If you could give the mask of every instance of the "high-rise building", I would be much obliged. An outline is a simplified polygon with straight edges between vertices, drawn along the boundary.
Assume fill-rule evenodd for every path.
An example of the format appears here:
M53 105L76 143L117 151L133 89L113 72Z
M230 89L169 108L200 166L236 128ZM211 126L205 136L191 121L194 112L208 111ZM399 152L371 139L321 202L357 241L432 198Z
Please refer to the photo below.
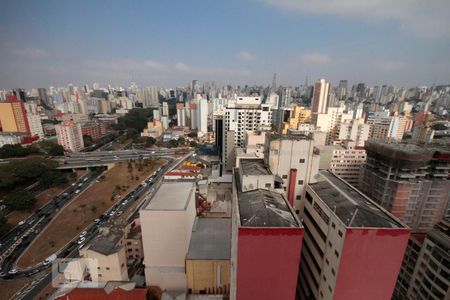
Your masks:
M344 140L341 145L317 146L317 148L320 152L320 169L328 169L347 182L355 187L358 187L361 173L361 168L364 164L366 160L366 150L362 147L358 147L354 141L348 140Z
M340 80L338 87L337 94L338 100L345 100L347 95L348 85L348 81L346 80Z
M316 125L317 119L317 114L323 114L327 112L327 103L330 85L324 80L326 79L320 79L314 84L314 89L312 101L312 121L314 125Z
M237 97L237 99L228 102L228 106L225 110L224 118L223 139L223 152L222 157L225 170L231 170L235 162L234 153L234 147L244 147L244 133L248 130L259 130L271 127L272 115L269 104L261 104L261 97Z
M243 159L240 167L233 170L232 228L231 233L231 266L230 299L236 300L253 299L265 300L274 299L295 299L303 234L303 229L291 206L283 195L274 190L276 186L275 176L264 165L262 160L252 159Z
M84 144L82 134L81 125L70 120L67 120L60 124L55 125L55 129L57 137L58 143L59 144L64 147L64 149L69 151L76 152L84 148Z
M449 176L450 168L450 150L444 146L419 146L412 144L388 143L380 141L368 141L365 146L367 153L367 161L363 168L360 185L361 190L372 199L408 225L415 232L425 232L429 230L444 217L449 216L450 186Z
M393 300L412 299L450 299L450 219L446 219L435 225L433 229L428 232L425 237L410 245L411 251L406 253L402 267L405 272L400 274Z
M355 141L356 146L360 147L364 147L365 140L368 140L371 126L369 124L365 124L363 118L358 119L346 119L341 122L339 131L338 140L351 140Z
M15 96L7 96L6 102L0 102L0 123L1 131L6 132L15 132L30 133L30 129L25 109L24 102L20 100Z
M208 129L208 103L206 99L202 99L198 100L198 108L197 113L198 111L198 116L197 121L198 119L198 124L197 128L200 133L205 134L207 133Z
M306 185L300 215L305 231L302 248L297 299L363 299L368 300L391 299L394 288L410 233L410 229L374 202L365 196L356 189L329 171L321 171L316 183L310 183Z
M143 89L143 107L145 108L149 107L153 107L157 106L159 102L158 95L158 87L154 86L150 86Z
M177 126L180 126L185 127L186 125L186 111L183 103L178 103L176 104L177 112Z

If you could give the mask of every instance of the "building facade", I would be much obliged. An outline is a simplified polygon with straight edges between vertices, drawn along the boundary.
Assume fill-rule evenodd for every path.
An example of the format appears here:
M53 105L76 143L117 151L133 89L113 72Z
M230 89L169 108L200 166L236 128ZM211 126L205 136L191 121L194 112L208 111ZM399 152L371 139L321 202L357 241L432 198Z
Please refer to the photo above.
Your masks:
M84 144L82 134L81 125L72 121L65 121L60 124L55 125L55 129L57 137L58 143L59 144L64 147L65 150L69 151L76 152L84 148Z

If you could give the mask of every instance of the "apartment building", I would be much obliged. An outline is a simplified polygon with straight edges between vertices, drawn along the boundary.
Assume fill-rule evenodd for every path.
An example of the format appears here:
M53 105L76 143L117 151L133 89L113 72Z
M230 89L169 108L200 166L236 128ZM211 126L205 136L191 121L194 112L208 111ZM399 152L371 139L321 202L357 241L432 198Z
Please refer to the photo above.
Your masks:
M64 147L65 150L69 151L76 152L84 148L84 144L82 135L81 124L75 122L70 120L65 120L61 124L55 125L55 129L57 137L58 144Z
M320 177L316 183L310 183L306 185L300 214L305 231L302 248L297 299L362 299L369 300L390 299L392 295L410 233L410 230L397 219L343 180L328 171L320 171Z

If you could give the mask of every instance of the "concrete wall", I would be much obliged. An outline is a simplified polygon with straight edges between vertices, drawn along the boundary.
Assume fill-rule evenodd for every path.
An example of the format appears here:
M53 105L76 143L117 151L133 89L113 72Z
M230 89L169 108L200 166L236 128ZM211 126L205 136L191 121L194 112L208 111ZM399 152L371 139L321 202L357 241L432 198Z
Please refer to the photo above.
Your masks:
M140 219L141 223L144 254L145 274L147 286L155 285L168 290L185 290L187 286L185 270L185 257L188 249L192 231L192 228L196 213L195 208L195 194L191 193L188 205L186 210L174 211L167 210L163 211L150 210L144 209L140 211Z

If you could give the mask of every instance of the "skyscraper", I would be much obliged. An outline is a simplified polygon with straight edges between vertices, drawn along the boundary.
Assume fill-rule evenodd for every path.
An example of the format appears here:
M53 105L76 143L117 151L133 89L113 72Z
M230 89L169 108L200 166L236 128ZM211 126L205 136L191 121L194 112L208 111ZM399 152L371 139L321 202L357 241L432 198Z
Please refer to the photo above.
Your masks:
M18 99L16 96L7 96L6 102L0 102L0 126L3 132L15 132L30 133L30 129L23 101Z
M55 125L55 127L58 143L59 144L69 151L76 152L80 150L85 146L83 141L81 125L79 123L75 123L71 120L68 120L59 125Z
M327 103L330 85L324 80L326 79L320 79L315 83L312 101L311 107L312 105L312 121L314 125L316 125L317 119L317 114L322 114L326 113L327 109Z

